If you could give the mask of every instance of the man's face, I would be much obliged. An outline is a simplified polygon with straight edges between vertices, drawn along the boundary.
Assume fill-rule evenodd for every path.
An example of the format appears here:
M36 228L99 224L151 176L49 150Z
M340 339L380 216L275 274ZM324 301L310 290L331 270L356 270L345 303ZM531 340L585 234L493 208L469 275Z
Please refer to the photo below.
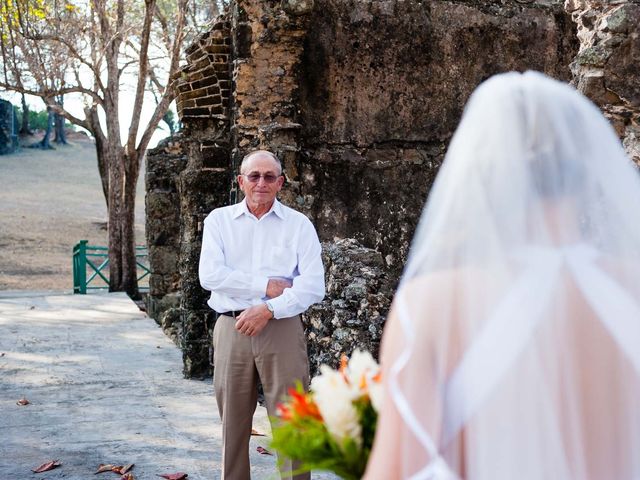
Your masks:
M238 177L238 183L241 189L244 193L248 204L252 206L263 205L270 205L275 200L277 193L281 190L284 180L279 171L278 165L273 159L268 156L260 154L256 154L248 159L243 172ZM271 183L268 182L275 178Z

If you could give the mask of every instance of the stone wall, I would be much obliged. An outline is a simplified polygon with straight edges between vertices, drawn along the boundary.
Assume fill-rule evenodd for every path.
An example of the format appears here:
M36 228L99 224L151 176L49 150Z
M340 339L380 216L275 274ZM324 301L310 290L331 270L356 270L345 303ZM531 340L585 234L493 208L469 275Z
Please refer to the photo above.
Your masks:
M573 80L611 116L630 153L637 156L638 96L638 3L632 1L558 0L231 0L227 16L215 22L212 30L188 49L188 60L178 86L178 109L185 129L181 148L186 160L184 168L174 167L177 200L170 209L181 218L179 232L173 224L179 278L179 306L165 315L183 349L187 377L210 372L210 337L214 319L204 302L208 296L198 285L197 277L202 219L211 209L239 200L234 178L241 156L255 148L269 148L283 159L286 181L281 200L308 215L317 227L323 242L329 292L326 301L310 310L305 318L312 364L336 362L340 352L349 353L356 344L376 351L384 318L425 199L468 96L481 81L500 71L535 69L565 81Z
M394 278L389 273L382 255L376 250L365 248L353 239L341 239L323 243L323 261L326 273L326 296L323 302L312 306L303 317L308 340L311 372L318 372L320 364L328 364L335 367L339 365L342 354L350 355L355 348L365 349L377 356L384 323L393 296Z
M250 151L260 148L270 149L281 159L289 185L298 182L297 160L300 149L300 132L298 95L301 65L306 35L311 19L312 1L305 0L273 1L239 0L231 2L233 59L233 91L232 116L233 134L232 163L237 172L241 159ZM285 188L281 198L290 205L293 200Z
M150 292L147 301L147 310L149 315L160 323L165 331L174 341L178 343L179 326L177 310L180 304L181 286L178 262L180 250L180 196L178 190L179 174L186 168L187 159L180 137L175 137L161 143L154 149L148 151L146 157L145 196L146 227L149 265L151 272L149 279Z
M628 154L640 166L640 2L629 0L606 1L598 0L566 0L566 8L577 24L580 49L571 66L577 88L594 101L611 121L622 140Z
M422 207L468 96L481 81L496 73L511 70L536 69L563 80L570 80L569 64L576 52L575 28L560 2L476 1L410 1L316 0L312 27L308 32L301 73L300 105L303 141L298 170L300 207L313 219L323 238L352 237L382 253L390 269L399 275Z

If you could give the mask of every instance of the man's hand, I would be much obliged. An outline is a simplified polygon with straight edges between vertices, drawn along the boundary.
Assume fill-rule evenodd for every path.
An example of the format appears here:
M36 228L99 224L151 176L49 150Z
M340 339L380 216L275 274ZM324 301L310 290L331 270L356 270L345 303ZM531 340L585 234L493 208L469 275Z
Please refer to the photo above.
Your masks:
M266 296L270 298L275 298L283 294L284 289L292 287L292 281L285 279L280 279L272 278L274 279L269 279L268 284L266 290Z
M264 328L272 317L272 313L267 308L266 304L256 305L245 310L239 315L236 318L235 328L242 334L252 337L258 335Z

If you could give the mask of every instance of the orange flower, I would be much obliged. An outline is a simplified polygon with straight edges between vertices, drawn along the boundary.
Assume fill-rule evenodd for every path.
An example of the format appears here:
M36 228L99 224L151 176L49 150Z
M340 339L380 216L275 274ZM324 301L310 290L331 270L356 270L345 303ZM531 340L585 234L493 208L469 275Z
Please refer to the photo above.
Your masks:
M362 391L366 391L367 387L367 380L366 375L362 374L360 380L359 385L359 389Z
M297 416L302 418L307 417L311 417L322 421L322 417L317 406L310 395L304 392L300 392L293 388L289 388L289 394L291 398L289 405L295 414Z
M290 421L293 417L293 414L290 408L288 408L288 405L283 403L278 403L277 406L278 414L280 418L286 421Z
M344 354L342 354L340 361L340 366L339 371L341 374L343 379L348 386L350 384L349 380L346 369L347 370L349 358Z

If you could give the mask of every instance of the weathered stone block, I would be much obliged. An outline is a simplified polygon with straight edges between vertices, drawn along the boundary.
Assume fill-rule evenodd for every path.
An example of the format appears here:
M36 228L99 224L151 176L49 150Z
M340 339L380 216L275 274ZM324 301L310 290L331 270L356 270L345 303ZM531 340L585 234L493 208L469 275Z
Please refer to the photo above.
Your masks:
M206 49L209 53L226 54L230 53L230 49L228 45L212 45Z
M211 347L206 340L196 343L184 344L182 345L183 357L183 374L188 378L192 378L197 377L202 378L210 375L211 369L209 361Z
M151 191L146 196L146 208L147 216L152 219L155 218L162 218L166 217L171 213L176 210L176 206L179 204L176 192Z
M252 33L252 28L250 24L246 23L239 23L235 26L234 37L235 41L233 44L233 57L236 59L246 58L251 55Z
M171 215L161 218L147 220L147 243L150 255L153 255L155 252L154 248L161 246L171 246L177 249L179 241L180 220L177 215Z
M230 168L230 153L228 147L212 144L214 145L207 145L202 147L203 166L207 168Z
M149 302L155 301L153 299L157 298L161 298L167 291L164 281L164 276L160 274L155 274L151 273L149 277L149 282L150 292L154 292L148 296L147 311L150 317L158 321L157 310L151 307Z
M220 104L221 100L220 96L215 97L213 96L210 96L201 98L195 100L195 102L198 107L203 106L207 106L216 105Z
M213 66L215 71L218 72L228 72L230 67L229 66L227 63L215 63Z
M160 317L160 325L167 336L177 345L180 343L179 336L182 327L180 311L179 308L173 307L164 310Z
M200 341L207 338L206 318L199 313L189 312L182 316L182 325L183 341L187 343L192 343Z
M207 117L211 115L211 113L221 113L221 109L217 109L220 111L213 112L208 108L200 107L195 108L184 108L182 112L183 117L195 116L196 117Z
M203 85L200 80L192 84L196 87L197 84L199 87L194 90L192 90L181 95L180 98L184 101L189 100L193 100L207 96L207 90L205 86L201 86L198 85Z
M154 253L152 258L150 255L150 269L153 273L157 273L161 274L170 273L177 271L178 263L178 251L172 246L159 246L154 248Z
M219 82L215 84L210 86L211 87L207 88L207 95L215 96L220 94L220 83L222 82Z
M190 83L186 82L187 81L182 81L176 87L179 93L184 93L189 91L192 89Z
M294 16L305 15L311 13L313 9L314 5L314 0L282 0L281 3L282 9L289 14Z

